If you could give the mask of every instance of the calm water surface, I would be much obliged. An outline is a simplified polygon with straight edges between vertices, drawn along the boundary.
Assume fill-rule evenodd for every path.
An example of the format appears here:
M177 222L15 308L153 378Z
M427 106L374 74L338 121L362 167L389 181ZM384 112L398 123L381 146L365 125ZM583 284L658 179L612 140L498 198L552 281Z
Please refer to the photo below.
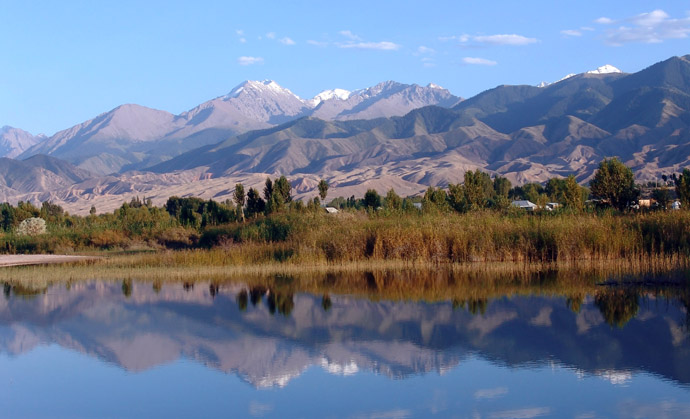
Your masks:
M690 355L688 290L676 287L663 293L645 288L607 287L579 298L537 295L516 295L491 298L431 302L385 300L363 296L325 295L232 283L161 284L131 281L93 281L68 285L58 284L37 291L8 283L0 300L0 415L4 417L334 417L394 418L401 417L485 417L489 418L576 417L690 417Z

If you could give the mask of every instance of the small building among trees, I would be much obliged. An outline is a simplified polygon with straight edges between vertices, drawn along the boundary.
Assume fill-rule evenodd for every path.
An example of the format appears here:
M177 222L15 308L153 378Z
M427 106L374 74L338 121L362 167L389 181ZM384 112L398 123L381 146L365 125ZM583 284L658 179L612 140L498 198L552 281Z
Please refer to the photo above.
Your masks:
M528 200L514 200L516 201L512 201L511 206L519 208L524 209L528 211L533 211L537 209L538 207L537 205Z

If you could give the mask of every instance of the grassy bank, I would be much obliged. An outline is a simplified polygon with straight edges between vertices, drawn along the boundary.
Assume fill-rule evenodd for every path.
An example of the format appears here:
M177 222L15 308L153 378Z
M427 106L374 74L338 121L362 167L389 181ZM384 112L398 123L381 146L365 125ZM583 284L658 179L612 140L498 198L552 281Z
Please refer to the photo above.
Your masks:
M404 264L490 262L546 263L598 260L643 260L653 258L687 258L690 254L690 212L682 211L629 214L600 213L596 214L532 214L483 211L464 213L381 215L359 211L332 215L313 212L286 212L264 216L241 223L232 223L200 229L185 228L168 221L153 223L144 228L102 228L88 224L50 229L47 234L35 236L21 236L6 234L0 237L0 249L7 253L92 253L132 251L165 252L163 257L151 256L150 264L173 263L177 265L252 266L259 264L318 265L396 261ZM182 251L166 252L171 249Z
M276 262L300 264L333 264L366 261L399 261L409 263L423 263L512 262L537 263L593 260L642 259L661 257L687 257L690 253L690 213L682 212L635 215L590 215L556 214L528 215L524 214L508 215L488 211L462 214L383 216L369 216L364 213L348 213L337 216L292 214L281 214L243 224L233 224L206 230L200 237L199 246L208 249L223 249L221 264L248 265Z

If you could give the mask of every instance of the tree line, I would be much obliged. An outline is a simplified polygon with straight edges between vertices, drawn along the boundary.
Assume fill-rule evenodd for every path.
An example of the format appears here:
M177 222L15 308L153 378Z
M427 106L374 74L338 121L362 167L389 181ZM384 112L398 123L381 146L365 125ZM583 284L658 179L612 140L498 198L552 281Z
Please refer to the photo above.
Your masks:
M59 232L77 246L92 246L117 245L135 237L172 243L179 242L181 247L195 242L193 231L200 232L212 227L270 216L275 213L298 213L321 212L330 187L324 179L319 182L317 196L307 201L295 200L292 195L292 188L285 175L275 179L267 178L261 191L257 188L246 188L240 183L235 185L231 199L221 202L193 197L170 197L162 208L154 206L150 199L133 198L111 213L97 214L95 206L91 208L90 215L83 217L69 215L58 205L45 201L39 208L30 202L20 201L15 205L0 203L0 229L6 233L17 233L21 222L30 218L39 218L45 220L49 233ZM463 183L449 184L447 188L429 187L422 196L401 197L392 188L383 196L373 189L369 189L361 198L336 197L327 204L340 209L362 210L383 215L398 213L433 213L454 212L463 213L487 209L501 211L511 210L512 200L528 200L543 208L547 202L556 202L567 211L580 212L584 210L588 201L594 206L615 208L621 211L630 210L639 199L642 187L635 184L633 171L614 157L601 162L588 188L579 185L574 176L550 179L543 184L535 183L513 186L509 180L501 176L491 177L488 173L478 170L465 172ZM685 209L690 207L690 169L684 169L681 173L663 177L662 182L652 190L652 196L662 208L666 208L675 195Z

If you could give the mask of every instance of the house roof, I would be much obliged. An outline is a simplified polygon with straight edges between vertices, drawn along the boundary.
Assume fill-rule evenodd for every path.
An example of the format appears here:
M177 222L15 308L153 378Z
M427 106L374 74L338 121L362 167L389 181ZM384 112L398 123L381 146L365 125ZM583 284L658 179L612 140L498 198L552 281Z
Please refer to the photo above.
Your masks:
M527 200L516 200L511 203L513 206L522 207L536 207L537 205Z

